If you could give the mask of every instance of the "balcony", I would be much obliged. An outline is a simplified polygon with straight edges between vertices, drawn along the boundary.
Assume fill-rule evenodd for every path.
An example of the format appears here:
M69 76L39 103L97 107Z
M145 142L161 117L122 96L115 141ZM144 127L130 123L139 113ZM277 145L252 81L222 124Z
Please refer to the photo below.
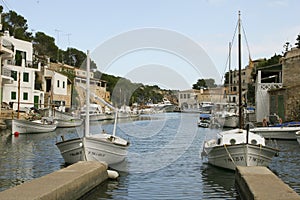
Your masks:
M7 58L5 59L12 58L13 56L14 48L13 44L9 41L5 39L1 38L0 39L0 53L2 56L2 58Z
M25 67L27 68L31 68L40 70L40 67L38 62L26 61L25 62ZM22 65L20 61L18 62L15 60L8 60L7 63L7 65L20 66Z
M0 72L2 72L1 76L2 80L2 84L11 84L15 81L14 80L11 76L11 70L3 66L2 71Z

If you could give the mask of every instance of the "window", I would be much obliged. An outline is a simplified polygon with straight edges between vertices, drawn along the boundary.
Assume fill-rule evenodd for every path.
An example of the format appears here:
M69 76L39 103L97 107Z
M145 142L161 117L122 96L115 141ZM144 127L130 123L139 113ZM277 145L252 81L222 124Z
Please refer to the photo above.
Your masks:
M17 71L11 71L11 77L15 80L13 81L17 81Z
M29 82L29 73L25 72L23 74L23 82Z
M25 92L23 94L23 100L28 100L28 94L29 93Z
M65 88L65 81L63 81L63 86L61 87Z
M16 92L12 91L11 94L11 100L16 100Z
M57 86L59 89L60 84L59 80L57 80Z
M252 141L251 139L251 144L256 145L257 143L257 142L254 138Z
M236 141L235 139L230 139L230 144L233 145L237 142Z

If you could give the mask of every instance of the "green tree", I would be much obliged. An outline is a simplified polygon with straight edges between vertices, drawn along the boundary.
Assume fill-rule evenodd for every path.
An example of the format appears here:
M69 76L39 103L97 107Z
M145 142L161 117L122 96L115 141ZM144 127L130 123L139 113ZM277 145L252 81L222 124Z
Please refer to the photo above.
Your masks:
M295 44L297 48L300 48L300 34L299 34L296 39L297 42Z
M85 63L87 62L83 62L86 60L86 53L82 52L82 51L75 49L77 48L72 48L68 47L66 51L63 52L64 56L63 62L66 63L66 64L80 68L84 68L85 70ZM91 63L91 69L97 68L95 63L92 60Z
M57 56L59 52L59 48L55 45L55 40L53 37L49 36L42 32L38 32L35 34L34 41L34 45L33 45L35 50L38 55L45 55L51 58L49 59L53 62L57 60Z
M272 65L280 63L280 59L283 57L280 55L274 54L274 56L272 56L272 57L268 59L263 59L265 60L261 61L258 63L256 68L258 69L263 67Z
M3 13L2 16L2 20L3 30L8 30L11 36L13 36L17 39L19 39L27 41L31 41L32 39L32 33L27 31L28 28L27 21L23 16L19 15L14 11L11 10L7 13Z
M207 79L198 79L197 83L193 84L193 88L192 86L193 89L209 88L214 88L218 86L215 84L215 80L211 78Z

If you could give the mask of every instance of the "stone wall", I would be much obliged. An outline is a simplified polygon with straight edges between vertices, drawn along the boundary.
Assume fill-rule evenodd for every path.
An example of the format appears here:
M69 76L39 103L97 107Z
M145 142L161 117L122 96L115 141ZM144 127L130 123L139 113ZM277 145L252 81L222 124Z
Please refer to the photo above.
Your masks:
M299 85L300 79L300 49L294 48L292 50L286 53L283 59L282 66L283 85L284 87L288 87L292 86Z
M276 90L272 91L269 91L269 94L275 98L272 106L270 102L270 112L277 111L279 106L278 97L283 95L284 109L284 121L300 120L300 108L299 110L300 102L300 49L294 48L286 53L282 61L282 73L283 89Z
M299 115L300 115L299 111L300 99L300 85L297 85L287 88L286 92L285 101L285 111L286 121L296 121L300 120ZM298 79L299 80L300 82L300 79Z

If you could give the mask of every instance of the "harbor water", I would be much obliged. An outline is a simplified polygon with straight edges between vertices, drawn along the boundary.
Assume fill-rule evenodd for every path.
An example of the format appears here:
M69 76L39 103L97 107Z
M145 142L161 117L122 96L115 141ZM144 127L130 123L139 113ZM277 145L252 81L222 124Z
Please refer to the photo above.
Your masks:
M81 199L235 199L239 197L234 185L234 172L217 168L207 164L205 159L201 159L202 146L204 140L215 135L217 130L213 129L197 128L198 114L169 113L151 115L145 115L136 120L119 120L116 134L130 141L130 146L127 161L113 167L119 171L121 176L118 180L107 180ZM54 132L38 134L21 134L17 137L8 134L2 133L0 145L0 191L4 190L32 179L40 177L65 167L63 159L55 144L62 134L66 138L71 138L83 134L83 126L78 128L70 128L58 129ZM299 165L300 145L296 141L276 141L280 151L279 156L273 159L270 168L273 172L300 195L300 178ZM113 128L112 121L91 122L91 134L98 133L104 130L110 133Z

